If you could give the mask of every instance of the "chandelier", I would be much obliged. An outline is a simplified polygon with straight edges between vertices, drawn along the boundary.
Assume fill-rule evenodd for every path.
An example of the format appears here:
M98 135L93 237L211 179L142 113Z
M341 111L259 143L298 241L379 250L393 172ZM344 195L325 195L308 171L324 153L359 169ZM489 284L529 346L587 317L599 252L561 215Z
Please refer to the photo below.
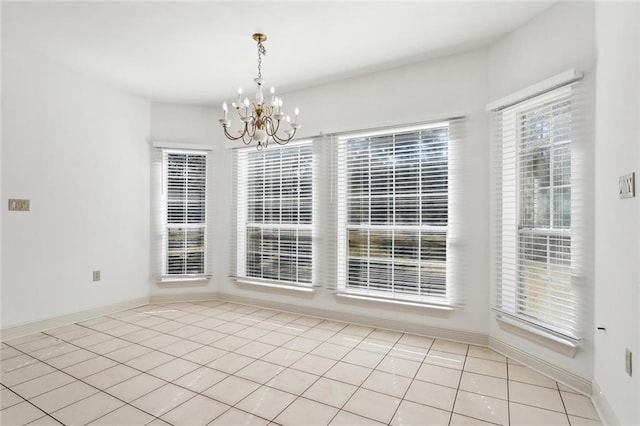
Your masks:
M271 87L269 100L265 101L262 89L264 82L261 72L262 57L267 54L263 44L267 38L265 34L255 33L252 38L257 42L258 58L257 64L258 74L254 81L256 85L256 94L252 103L247 97L242 98L242 88L238 88L238 97L237 102L233 102L232 106L236 111L241 121L241 127L236 137L229 133L231 121L228 117L228 107L226 102L222 103L223 117L219 121L227 138L231 140L242 140L245 145L256 142L258 151L266 148L271 140L283 145L290 141L301 126L297 121L299 112L298 108L295 109L293 122L282 110L283 100L275 96L275 89Z

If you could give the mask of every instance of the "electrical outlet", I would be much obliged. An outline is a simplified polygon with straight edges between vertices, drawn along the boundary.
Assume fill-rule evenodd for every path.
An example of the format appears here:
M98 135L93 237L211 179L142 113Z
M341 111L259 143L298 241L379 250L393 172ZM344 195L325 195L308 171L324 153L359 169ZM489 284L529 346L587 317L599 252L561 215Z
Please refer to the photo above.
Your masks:
M95 270L97 271L93 271L93 280L94 282L102 280L101 279L101 274L100 270Z
M29 211L30 209L30 200L26 199L9 199L8 204L8 210L11 211Z
M635 197L635 172L619 177L619 188L618 197L621 199L631 198Z
M632 376L632 352L627 348L625 352L625 369L626 373L630 376Z

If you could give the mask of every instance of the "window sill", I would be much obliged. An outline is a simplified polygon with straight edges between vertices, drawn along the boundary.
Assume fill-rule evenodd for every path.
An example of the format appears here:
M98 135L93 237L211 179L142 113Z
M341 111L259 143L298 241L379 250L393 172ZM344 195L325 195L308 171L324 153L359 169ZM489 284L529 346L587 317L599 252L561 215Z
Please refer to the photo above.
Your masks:
M537 344L572 358L574 358L579 348L580 344L567 339L547 333L543 331L515 320L499 315L496 319L500 327L507 332L517 335Z
M253 286L265 288L271 288L290 291L308 293L314 293L315 289L311 287L282 284L270 283L257 281L253 281L245 279L236 279L235 282L236 284Z
M356 300L361 300L369 302L389 304L392 305L397 305L414 307L443 312L450 312L454 309L450 306L424 303L395 299L388 299L356 294L342 293L336 293L336 297L340 298Z
M187 276L162 276L157 278L157 282L160 284L168 284L172 283L179 284L184 284L197 282L204 281L208 281L211 277L211 275L191 275Z

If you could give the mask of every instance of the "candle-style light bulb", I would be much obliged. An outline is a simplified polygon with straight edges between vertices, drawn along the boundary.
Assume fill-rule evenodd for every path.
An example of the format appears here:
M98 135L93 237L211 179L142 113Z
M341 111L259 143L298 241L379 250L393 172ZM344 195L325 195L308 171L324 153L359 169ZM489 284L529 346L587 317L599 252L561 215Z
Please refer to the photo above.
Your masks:
M271 86L270 91L271 97L271 101L273 105L275 102L275 88L272 86Z
M296 107L294 111L295 116L294 121L294 123L297 123L299 113L299 109Z
M242 103L242 87L239 87L238 90L238 105L241 105Z

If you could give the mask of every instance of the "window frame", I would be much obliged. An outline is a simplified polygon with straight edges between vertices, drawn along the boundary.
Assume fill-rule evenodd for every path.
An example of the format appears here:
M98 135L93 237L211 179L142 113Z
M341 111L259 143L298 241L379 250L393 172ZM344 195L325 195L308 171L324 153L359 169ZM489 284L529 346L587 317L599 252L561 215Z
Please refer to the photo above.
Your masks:
M451 236L451 210L452 162L453 151L452 146L452 130L454 119L394 129L387 129L342 135L337 139L338 147L338 205L343 207L338 209L337 238L338 273L337 294L343 296L420 306L450 307L457 303L450 277L452 252L449 247ZM349 190L348 186L349 174L347 147L349 141L361 138L383 137L394 138L446 127L447 170L446 181L447 215L444 226L423 223L423 213L420 201L419 214L419 224L372 224L351 224L349 218ZM442 268L444 275L444 292L439 295L421 294L423 286L418 283L415 294L395 290L395 285L392 277L390 286L392 291L372 289L370 285L360 289L349 286L349 261L354 257L350 255L350 244L349 239L350 231L389 232L395 237L395 232L417 232L418 247L415 264L418 270L431 261L422 258L420 243L426 235L445 235L444 264ZM415 194L418 200L428 196L422 186L422 175L417 173L418 188ZM392 275L396 264L394 259L395 247L392 247L391 255L380 259L391 262ZM365 259L372 260L369 248ZM394 189L390 196L393 200L397 194ZM426 162L422 167L429 167Z
M175 282L200 280L211 278L209 256L209 209L208 205L209 199L208 191L209 187L209 154L207 150L186 148L170 148L160 147L159 151L161 156L160 165L161 170L160 195L160 264L159 281L164 282ZM200 157L204 158L204 165L202 169L204 173L204 211L202 215L204 221L190 223L186 218L182 223L170 224L168 218L170 201L169 196L170 177L169 168L169 155L180 155ZM194 273L171 273L169 266L169 256L171 251L169 247L169 236L171 228L178 229L202 229L202 251L201 271ZM188 199L185 203L185 213L188 209ZM185 192L185 198L188 198L188 185ZM185 248L185 254L189 251Z
M253 284L266 287L289 288L296 290L310 291L313 285L314 274L313 267L314 245L313 241L314 223L314 158L311 140L300 140L283 145L270 145L269 150L257 151L255 147L237 148L234 153L236 187L235 200L235 254L232 268L235 272L235 280L240 283ZM268 155L276 150L281 153L285 150L297 149L299 154L302 148L306 149L305 158L310 161L309 169L311 173L310 186L306 199L311 211L308 223L280 223L253 221L249 221L250 210L249 183L250 176L249 165L249 155ZM278 278L251 275L247 265L249 228L280 232L295 232L298 239L300 232L308 234L309 242L308 250L310 252L308 256L295 256L297 260L301 258L308 259L309 281L300 281L300 266L297 262L295 268L297 280L282 279L280 273ZM297 214L300 219L301 212L298 208ZM299 250L299 244L296 244L296 254ZM278 244L278 253L282 247ZM281 266L278 262L278 271ZM297 205L300 206L300 198Z

